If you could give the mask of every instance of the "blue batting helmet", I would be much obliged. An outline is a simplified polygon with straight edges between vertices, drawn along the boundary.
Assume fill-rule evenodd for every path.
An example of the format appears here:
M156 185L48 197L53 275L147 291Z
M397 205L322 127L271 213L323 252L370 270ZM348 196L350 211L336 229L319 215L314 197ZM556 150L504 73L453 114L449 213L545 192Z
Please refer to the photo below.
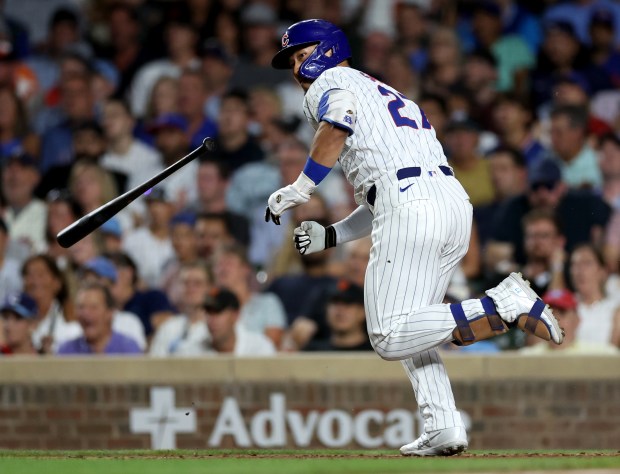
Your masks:
M307 79L314 80L325 70L336 66L341 62L351 57L351 50L345 34L335 25L324 20L312 19L298 22L290 26L282 37L282 49L272 58L272 66L277 69L290 69L289 58L293 52L317 43L317 47L301 66L298 74ZM327 56L328 51L332 52L331 56Z

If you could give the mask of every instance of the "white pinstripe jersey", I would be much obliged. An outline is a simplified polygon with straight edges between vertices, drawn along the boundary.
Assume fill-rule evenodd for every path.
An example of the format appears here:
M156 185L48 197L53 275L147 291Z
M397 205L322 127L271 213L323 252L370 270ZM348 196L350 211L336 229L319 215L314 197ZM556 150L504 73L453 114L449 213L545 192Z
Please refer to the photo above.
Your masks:
M354 94L356 101L354 120L342 118L342 125L346 128L352 128L353 132L347 139L339 160L347 180L354 186L356 203L364 205L366 193L376 180L390 176L397 183L396 171L401 168L417 166L425 170L436 170L439 165L447 165L447 159L433 129L418 105L387 85L358 70L347 67L334 67L324 72L312 83L305 96L303 106L305 115L315 130L319 127L319 105L326 91L342 89Z

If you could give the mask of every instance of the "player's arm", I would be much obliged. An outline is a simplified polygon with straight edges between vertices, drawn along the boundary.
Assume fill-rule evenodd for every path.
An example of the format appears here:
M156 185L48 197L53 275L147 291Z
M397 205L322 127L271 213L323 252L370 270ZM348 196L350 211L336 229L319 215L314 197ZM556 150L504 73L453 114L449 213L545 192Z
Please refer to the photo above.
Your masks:
M325 228L318 223L313 221L304 221L294 231L294 239L295 245L300 254L304 255L314 253L347 242L359 239L368 235L371 233L373 216L368 208L364 206L360 206L348 216L342 220Z
M267 223L270 219L276 224L280 223L280 215L286 210L307 202L315 189L331 170L341 154L348 136L353 134L355 121L356 101L354 94L349 91L341 89L332 89L323 93L319 102L316 114L319 123L305 167L295 182L277 191L270 196L265 216Z

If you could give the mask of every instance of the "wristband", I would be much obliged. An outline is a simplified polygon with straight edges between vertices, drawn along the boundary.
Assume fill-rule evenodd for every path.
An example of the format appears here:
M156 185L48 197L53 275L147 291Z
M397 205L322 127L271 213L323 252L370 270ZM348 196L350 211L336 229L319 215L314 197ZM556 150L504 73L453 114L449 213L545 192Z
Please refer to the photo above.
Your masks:
M334 247L337 245L337 239L336 232L335 228L331 225L330 225L325 228L325 249L329 248Z
M324 179L331 170L330 168L318 163L312 159L309 155L306 164L304 168L303 173L309 178L317 185Z

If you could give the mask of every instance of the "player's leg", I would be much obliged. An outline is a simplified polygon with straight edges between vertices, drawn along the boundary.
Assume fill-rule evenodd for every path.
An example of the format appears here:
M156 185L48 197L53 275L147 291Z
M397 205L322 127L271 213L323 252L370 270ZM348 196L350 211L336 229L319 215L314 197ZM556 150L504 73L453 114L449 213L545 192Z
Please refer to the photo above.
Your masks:
M401 361L411 382L419 409L424 423L422 436L410 443L401 447L401 453L405 455L448 455L457 454L467 448L468 444L466 430L461 416L457 409L447 372L437 349L433 348ZM463 203L459 213L460 220L456 222L454 236L463 235L463 238L452 238L452 242L447 245L440 261L440 276L431 302L437 303L443 300L449 284L458 265L468 248L471 225L468 204Z
M373 225L373 245L366 275L365 292L368 331L374 348L381 357L388 360L404 360L451 340L456 324L449 306L441 303L454 268L467 251L471 229L471 206L468 201L444 201L420 200L384 213L376 213ZM479 300L469 300L462 303L463 308L473 318L485 313Z
M454 267L466 252L471 224L471 207L468 201L446 199L442 201L422 200L375 215L373 226L373 246L366 276L365 295L368 329L371 342L377 353L386 360L402 360L456 339L467 344L500 334L508 329L507 323L517 322L519 327L540 337L560 343L562 339L561 330L552 314L517 274L512 275L481 299L472 299L451 305L439 303L443 294L436 300L435 291L442 288L441 276Z

